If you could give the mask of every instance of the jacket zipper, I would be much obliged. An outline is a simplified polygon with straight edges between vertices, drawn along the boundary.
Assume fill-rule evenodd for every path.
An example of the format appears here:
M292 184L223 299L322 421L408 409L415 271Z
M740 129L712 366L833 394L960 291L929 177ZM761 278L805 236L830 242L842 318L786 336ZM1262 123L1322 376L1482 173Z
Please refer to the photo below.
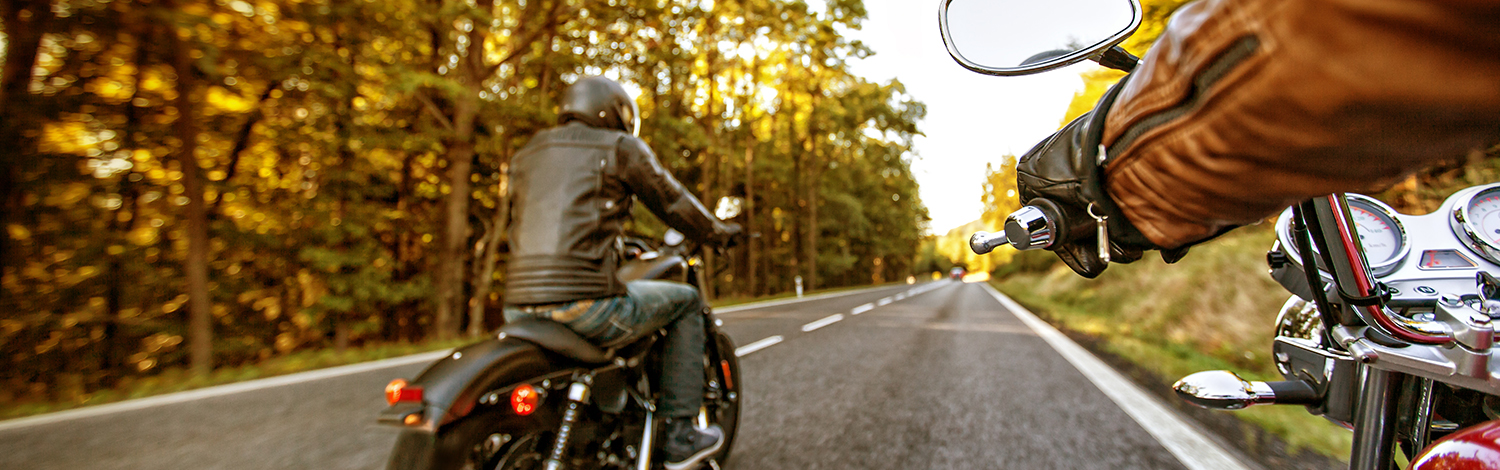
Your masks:
M1233 69L1259 49L1259 39L1252 35L1242 37L1236 41L1193 79L1193 85L1187 97L1179 104L1141 119L1129 128L1108 148L1107 153L1113 156L1129 149L1136 139L1150 131L1177 119L1199 108L1207 95L1208 90Z

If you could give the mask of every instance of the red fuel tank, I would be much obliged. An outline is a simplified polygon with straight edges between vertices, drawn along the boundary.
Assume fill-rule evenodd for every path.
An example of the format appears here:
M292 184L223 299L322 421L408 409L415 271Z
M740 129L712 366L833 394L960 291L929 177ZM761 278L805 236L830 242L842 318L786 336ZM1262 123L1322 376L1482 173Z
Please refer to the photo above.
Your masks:
M1459 431L1436 442L1418 455L1411 467L1412 470L1500 470L1500 419L1482 423Z

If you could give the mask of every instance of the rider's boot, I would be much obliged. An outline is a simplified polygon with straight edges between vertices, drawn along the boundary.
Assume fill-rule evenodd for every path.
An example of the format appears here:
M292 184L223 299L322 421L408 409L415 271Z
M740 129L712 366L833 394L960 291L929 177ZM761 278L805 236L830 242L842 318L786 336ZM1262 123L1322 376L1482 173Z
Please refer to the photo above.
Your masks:
M665 470L694 470L709 456L720 450L724 443L723 430L717 425L712 425L705 429L696 428L691 417L667 419L665 439L663 450L666 458Z

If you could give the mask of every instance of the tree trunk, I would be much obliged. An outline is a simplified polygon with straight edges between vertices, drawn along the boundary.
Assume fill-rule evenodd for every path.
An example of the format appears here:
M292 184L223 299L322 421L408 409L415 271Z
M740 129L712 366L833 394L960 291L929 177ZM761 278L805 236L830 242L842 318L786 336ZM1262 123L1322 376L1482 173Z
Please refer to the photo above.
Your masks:
M195 83L187 41L179 36L174 25L168 25L164 33L170 39L174 49L173 65L176 76L177 96L173 103L179 113L173 123L174 133L181 142L176 155L181 168L185 196L187 200L185 219L188 239L188 250L185 266L189 299L190 368L195 375L205 375L213 369L212 345L213 341L212 308L208 287L208 225L204 195L204 186L195 154L197 132L194 101ZM176 8L169 3L168 8Z
M39 50L40 41L53 20L49 1L0 0L0 19L3 23L6 35L3 70L0 70L0 143L0 173L0 218L0 280L11 263L11 242L8 227L18 212L23 210L21 186L21 176L26 170L35 166L36 159L26 157L30 139L26 139L23 126L28 126L36 120L26 118L14 110L25 109L30 97L28 89Z
M448 165L447 175L451 188L445 203L444 239L439 254L435 327L437 340L451 340L457 332L456 321L458 302L464 282L464 247L469 234L468 212L471 196L470 176L472 172L473 149L472 126L474 103L466 97L460 97L455 108L455 124L467 120L467 125L455 128L454 138L449 142L447 155Z
M502 162L496 212L491 224L488 235L484 241L484 246L480 255L481 263L475 279L475 294L471 300L468 336L478 337L484 334L486 330L484 324L486 305L494 283L493 277L496 269L500 245L508 228L510 213L508 178L508 164Z
M453 109L451 117L452 134L447 146L448 179L451 189L446 201L444 240L439 257L437 317L434 325L437 330L436 337L441 340L452 339L458 332L458 314L461 310L463 288L465 284L464 247L470 234L468 217L471 200L471 178L475 144L474 127L479 105L479 97L486 69L482 53L488 28L476 24L469 32L469 43L466 55L456 69L465 85L463 91L453 98ZM476 6L486 12L493 10L493 0L480 0Z

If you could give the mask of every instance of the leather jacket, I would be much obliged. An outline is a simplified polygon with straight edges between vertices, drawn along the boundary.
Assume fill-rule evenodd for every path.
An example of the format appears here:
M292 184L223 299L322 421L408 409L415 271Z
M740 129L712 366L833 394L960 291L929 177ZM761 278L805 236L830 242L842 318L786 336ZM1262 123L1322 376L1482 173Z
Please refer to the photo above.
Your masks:
M1433 162L1457 157L1500 141L1500 0L1202 0L1182 8L1108 109L1103 138L1109 158L1104 171L1106 191L1140 232L1163 249L1185 246L1228 228L1261 220L1298 201L1333 192L1374 192Z
M696 241L713 240L724 228L708 210L663 168L646 144L632 135L615 130L590 127L578 122L572 122L537 133L513 159L511 181L513 191L510 227L510 255L505 278L506 305L539 305L623 295L626 289L615 274L620 262L623 223L630 218L633 199L637 199L670 225Z

